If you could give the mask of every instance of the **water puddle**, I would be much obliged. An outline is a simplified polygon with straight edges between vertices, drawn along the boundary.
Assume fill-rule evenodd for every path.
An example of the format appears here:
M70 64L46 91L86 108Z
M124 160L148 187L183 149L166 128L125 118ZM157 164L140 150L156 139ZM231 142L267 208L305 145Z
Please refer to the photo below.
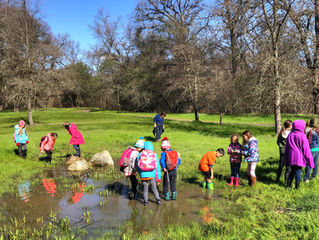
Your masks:
M33 184L29 181L23 182L18 185L16 194L4 196L0 201L2 208L2 214L7 220L0 225L8 223L10 218L22 219L25 217L28 225L32 227L37 226L46 221L47 217L51 214L56 211L58 216L62 218L66 217L70 219L71 226L76 226L85 227L86 231L90 233L95 233L100 230L118 232L123 224L130 224L136 232L142 233L168 225L173 224L187 224L193 222L211 223L214 219L214 214L209 206L211 202L218 199L216 192L213 194L194 185L188 184L181 184L177 186L178 192L178 197L176 201L162 201L162 205L158 206L155 201L153 193L149 193L150 206L143 206L142 185L138 185L139 197L137 200L129 200L128 195L130 185L128 181L122 180L106 181L95 181L90 176L86 175L78 177L70 176L66 176L66 170L61 168L51 171L47 171L42 178L38 182Z

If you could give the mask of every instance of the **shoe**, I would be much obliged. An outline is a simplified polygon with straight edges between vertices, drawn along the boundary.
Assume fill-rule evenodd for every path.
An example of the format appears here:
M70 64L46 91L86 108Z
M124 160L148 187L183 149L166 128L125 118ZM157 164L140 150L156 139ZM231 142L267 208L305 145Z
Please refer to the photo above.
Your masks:
M161 200L160 199L156 199L156 203L159 205L161 205Z
M239 178L236 178L235 188L236 187L240 186L239 185Z
M149 202L148 201L144 201L144 206L148 206L149 204Z
M256 179L257 181L256 177L251 177L251 182L252 180L251 186L255 186L256 184Z
M234 184L234 177L231 177L231 180L229 184L227 185L230 186Z
M205 188L207 187L207 181L203 181L201 184L202 187Z
M177 198L177 192L176 191L172 193L172 200L176 200Z
M295 184L295 189L298 189L300 185L300 181L296 181Z
M168 192L164 194L164 199L167 201L171 200L170 199L170 193Z
M304 182L307 183L309 182L309 179L305 179Z
M214 189L214 185L212 181L211 183L207 183L207 187L209 190L213 190Z

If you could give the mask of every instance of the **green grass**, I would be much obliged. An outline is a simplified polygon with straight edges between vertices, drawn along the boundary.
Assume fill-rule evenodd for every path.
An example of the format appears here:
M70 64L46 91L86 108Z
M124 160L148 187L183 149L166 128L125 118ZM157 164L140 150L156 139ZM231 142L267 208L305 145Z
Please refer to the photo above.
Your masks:
M222 147L226 149L229 143L230 134L236 133L240 134L248 128L259 141L260 161L257 166L257 186L253 188L247 186L246 180L241 179L243 185L236 189L228 187L226 182L230 174L229 162L227 156L217 160L214 168L215 176L215 190L219 195L220 201L212 201L209 206L214 216L214 223L208 224L170 225L167 229L157 229L152 232L138 234L129 228L120 236L124 239L271 239L319 239L319 188L317 179L307 184L301 183L301 189L297 191L288 189L274 183L278 159L278 149L274 132L272 115L253 115L225 116L223 121L229 123L221 126L215 123L219 120L219 115L200 114L200 119L204 122L192 122L193 114L168 114L164 136L168 136L173 147L181 153L182 163L178 170L181 182L185 182L196 185L203 178L197 170L199 160L204 153ZM30 178L45 168L50 168L63 163L65 154L74 151L68 144L70 136L62 126L64 121L74 122L83 134L86 142L81 148L84 159L90 159L94 153L107 149L116 162L119 158L122 151L129 145L134 144L140 135L151 139L154 113L130 113L110 111L101 111L97 109L88 112L83 109L48 109L34 111L34 119L36 126L27 128L30 140L27 160L22 160L13 153L15 147L12 137L14 125L22 118L26 120L27 112L0 112L0 179L1 183L0 194L16 191L16 185L22 181ZM58 132L59 136L56 142L52 166L38 161L40 137L50 132ZM309 119L310 115L283 115L283 119L289 119L293 120L298 118ZM247 164L242 163L241 173L244 178ZM155 148L156 152L160 155L160 144L156 143Z

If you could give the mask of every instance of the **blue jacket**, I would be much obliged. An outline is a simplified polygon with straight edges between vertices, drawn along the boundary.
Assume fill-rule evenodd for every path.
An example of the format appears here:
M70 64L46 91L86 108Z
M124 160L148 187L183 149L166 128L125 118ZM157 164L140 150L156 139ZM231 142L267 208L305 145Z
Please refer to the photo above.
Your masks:
M315 148L319 148L319 137L318 133L314 130L312 130L314 129L310 130L312 134L311 142L310 143L310 147L311 149ZM309 133L308 134L309 136Z
M141 154L140 152L136 160L136 169L137 169L139 173L141 178L153 178L157 177L158 180L162 179L161 178L161 171L158 157L156 153L155 152L156 158L156 169L155 169L152 171L142 171L138 166L138 162L140 158ZM150 150L154 151L154 149L153 145L150 141L146 141L148 142L145 142L144 147L145 150Z
M161 118L160 114L157 114L154 118L154 123L155 121L156 125L163 125L164 123L164 118Z
M249 163L250 162L258 162L259 160L259 156L258 143L256 138L255 137L251 137L243 146L243 149L244 161Z
M161 155L161 159L160 160L161 166L163 169L166 168L166 153L163 151ZM176 168L172 170L177 170L177 166L181 164L181 160L182 159L178 158L178 162ZM171 150L167 150L167 151L171 151L174 149L169 149Z
M28 142L28 137L26 133L25 128L23 128L22 133L22 135L19 134L19 129L20 129L18 124L14 126L15 130L15 134L14 132L15 142L17 143L26 144L27 140Z

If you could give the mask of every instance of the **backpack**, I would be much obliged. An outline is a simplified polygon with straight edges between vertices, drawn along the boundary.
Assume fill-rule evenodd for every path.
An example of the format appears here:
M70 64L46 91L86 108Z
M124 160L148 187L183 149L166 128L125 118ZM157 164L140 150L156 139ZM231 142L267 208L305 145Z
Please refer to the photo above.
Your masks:
M156 156L154 151L148 150L143 150L141 154L138 163L138 167L143 171L152 171L156 169Z
M120 168L121 167L123 168L129 166L132 153L134 150L133 148L129 147L122 153L120 160L119 161Z
M47 136L42 136L40 142L39 146L41 147L43 141L46 141L44 140L48 141L47 137L48 138Z
M166 155L166 160L165 158L166 164L166 168L167 170L171 170L175 169L178 164L178 160L179 156L177 151L173 150L171 151L165 151Z

